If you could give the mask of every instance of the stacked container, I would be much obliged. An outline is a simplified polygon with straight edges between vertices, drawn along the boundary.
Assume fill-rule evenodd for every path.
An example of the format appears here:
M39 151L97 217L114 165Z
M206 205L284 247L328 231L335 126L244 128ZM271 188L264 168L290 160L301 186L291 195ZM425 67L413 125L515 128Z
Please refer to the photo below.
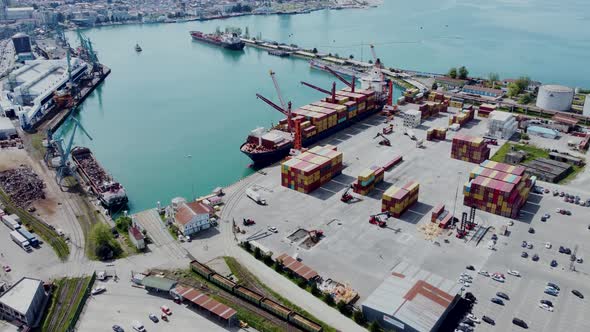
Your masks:
M496 105L486 104L481 104L479 107L478 112L478 116L486 118L489 117L490 113L496 110Z
M426 139L427 141L440 140L446 140L447 128L444 128L441 127L437 128L431 128L427 130L427 134Z
M371 168L363 170L358 176L357 180L353 184L352 186L355 193L366 196L375 188L375 185L383 181L384 175L384 167L372 166Z
M460 125L461 126L463 126L470 121L474 119L474 113L475 113L472 107L469 107L462 110L458 113L452 116L449 120L449 125L455 124L456 123Z
M451 158L465 161L475 163L481 163L489 158L490 152L489 148L485 142L482 137L475 137L467 135L456 134L453 138L452 143Z
M474 168L470 175L470 180L464 187L464 205L472 207L506 217L517 218L521 207L526 203L529 194L534 182L535 177L530 177L526 174L524 166L516 166L487 160Z
M281 182L282 186L305 193L309 193L313 191L329 181L335 176L341 173L342 169L342 152L335 151L335 147L327 145L322 147L318 146L286 161L281 164Z
M382 197L382 212L387 212L391 213L393 217L399 218L408 208L418 200L419 188L419 184L412 180L401 188L394 186L392 186L385 191Z
M464 99L456 97L451 97L449 101L449 106L456 108L462 108L464 103Z
M443 102L444 100L444 96L442 93L434 92L431 91L430 93L429 91L428 98L426 98L430 101L438 101Z

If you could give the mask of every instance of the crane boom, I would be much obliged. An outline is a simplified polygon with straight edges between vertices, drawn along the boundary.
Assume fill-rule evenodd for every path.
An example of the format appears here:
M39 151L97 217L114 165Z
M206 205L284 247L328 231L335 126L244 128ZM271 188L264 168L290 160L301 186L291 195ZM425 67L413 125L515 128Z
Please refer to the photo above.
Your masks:
M349 82L340 75L333 70L331 68L327 66L323 66L323 69L329 72L337 78L346 85L352 89L354 89L354 85L353 84ZM354 81L354 77L353 75L353 79Z
M329 95L332 97L332 102L335 103L336 103L336 97L335 93L336 89L336 84L334 81L332 84L332 90L329 90L331 91L322 88L303 81L300 83L311 88Z
M289 115L283 108L277 105L270 100L263 96L257 93L256 96L263 101L278 111L287 116Z
M283 109L284 110L288 109L287 108L283 98L282 95L280 88L275 76L275 71L274 73L271 69L270 71L270 75L271 77L276 91L281 105Z

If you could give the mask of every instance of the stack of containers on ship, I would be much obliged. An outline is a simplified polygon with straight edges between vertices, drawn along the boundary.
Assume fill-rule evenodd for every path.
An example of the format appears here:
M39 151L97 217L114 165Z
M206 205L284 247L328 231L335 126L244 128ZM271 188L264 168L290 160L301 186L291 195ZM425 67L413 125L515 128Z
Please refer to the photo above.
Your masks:
M472 105L469 105L464 108L458 113L452 116L449 120L449 125L455 124L456 123L460 125L462 127L470 121L474 119L475 112Z
M526 174L524 166L516 166L487 160L474 168L470 174L470 180L464 187L464 205L472 207L498 215L511 218L517 218L521 207L526 203L529 194L536 178L534 176L530 177Z
M419 187L419 183L414 181L407 182L407 184L400 188L395 186L392 186L385 191L382 197L382 212L389 212L393 217L398 218L413 204L418 201Z
M288 188L304 193L309 193L320 187L331 180L335 176L339 175L342 170L342 153L337 151L335 146L327 145L325 146L317 146L286 161L281 164L281 185Z
M375 185L383 181L385 171L383 167L373 166L369 168L364 170L359 174L357 179L353 182L352 186L355 193L365 196L369 194L375 187Z
M490 150L483 138L479 137L475 137L467 135L456 134L453 138L452 145L451 154L451 158L452 158L478 164L488 159L490 155Z
M427 130L426 140L428 141L439 140L446 140L447 128L440 127L438 128L431 128Z

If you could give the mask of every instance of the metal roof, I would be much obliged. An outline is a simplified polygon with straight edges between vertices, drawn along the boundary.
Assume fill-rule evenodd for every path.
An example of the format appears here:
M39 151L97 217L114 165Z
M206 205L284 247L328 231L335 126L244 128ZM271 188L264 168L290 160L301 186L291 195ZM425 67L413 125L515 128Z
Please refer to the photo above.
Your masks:
M292 257L284 253L276 259L283 262L284 267L290 270L297 275L302 278L306 280L310 280L318 276L318 273L304 264L298 261Z
M176 285L177 281L169 279L163 277L153 276L147 276L141 281L142 285L146 287L153 288L164 291L169 291L173 289Z
M179 285L175 288L175 292L183 298L225 320L231 319L235 314L236 316L237 311L213 299L197 290L196 289Z
M5 293L0 298L0 302L9 307L23 314L26 314L31 306L35 295L39 287L43 287L43 283L41 280L24 277L14 285Z
M446 279L441 276L422 269L404 261L394 267L391 273L377 289L364 301L363 306L395 318L400 321L418 331L430 331L452 302L460 287L456 282Z

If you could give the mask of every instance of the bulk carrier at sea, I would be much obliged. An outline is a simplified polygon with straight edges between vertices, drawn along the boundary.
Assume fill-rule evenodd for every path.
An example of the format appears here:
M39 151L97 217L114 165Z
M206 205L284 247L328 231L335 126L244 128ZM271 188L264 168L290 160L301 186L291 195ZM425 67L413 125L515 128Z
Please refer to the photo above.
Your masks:
M288 118L279 121L279 124L270 129L258 128L252 131L240 148L241 152L247 155L253 162L254 166L259 167L268 165L278 161L289 155L294 144L294 122L300 122L302 147L309 146L322 139L328 137L361 120L382 110L386 102L391 102L392 86L385 81L380 69L376 67L367 75L361 78L361 89L355 88L354 79L352 83L348 82L336 73L328 69L327 70L338 77L342 81L346 83L348 87L337 91L334 84L333 90L329 91L304 83L325 93L329 93L329 97L300 107L290 112L291 121L290 125ZM259 95L258 96L275 108L288 116L288 111L283 107L278 106Z
M206 34L202 32L198 31L190 31L191 37L195 40L211 44L232 50L241 50L245 47L245 43L241 40L237 33L230 33L210 34Z

